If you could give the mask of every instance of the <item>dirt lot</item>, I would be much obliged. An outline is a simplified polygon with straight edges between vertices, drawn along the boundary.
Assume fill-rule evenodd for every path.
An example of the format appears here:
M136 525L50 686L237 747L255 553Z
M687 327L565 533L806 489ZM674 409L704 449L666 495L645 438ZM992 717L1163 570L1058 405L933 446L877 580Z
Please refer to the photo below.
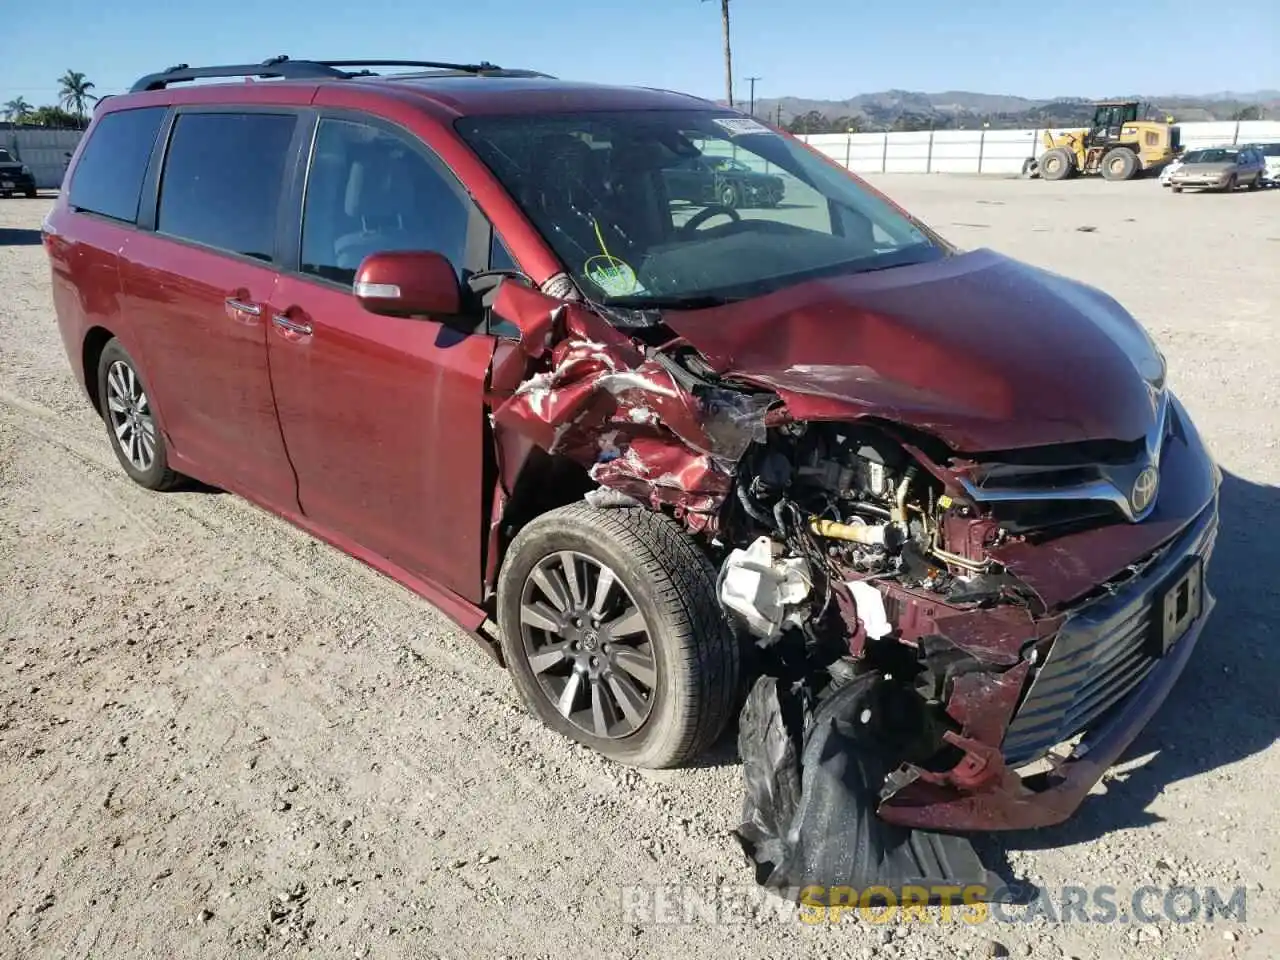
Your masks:
M548 733L522 712L507 678L423 601L235 497L209 492L151 495L128 482L71 376L54 323L38 229L49 200L0 202L0 805L0 953L9 956L130 957L297 955L376 957L539 955L944 958L985 954L1063 958L1280 956L1280 830L1273 815L1280 782L1277 575L1280 564L1280 193L1171 196L1153 183L1033 182L977 178L875 177L877 183L963 246L990 246L1107 288L1148 325L1169 357L1172 380L1225 469L1222 533L1212 579L1220 604L1191 669L1125 763L1068 826L1004 838L989 854L1060 902L1063 886L1113 885L1122 908L1137 887L1155 886L1146 907L1159 914L1167 887L1246 889L1248 918L1146 924L1029 922L872 924L865 918L818 926L771 914L717 925L704 910L674 925L644 912L646 885L751 888L752 879L730 836L742 797L731 743L695 770L649 775L613 766Z

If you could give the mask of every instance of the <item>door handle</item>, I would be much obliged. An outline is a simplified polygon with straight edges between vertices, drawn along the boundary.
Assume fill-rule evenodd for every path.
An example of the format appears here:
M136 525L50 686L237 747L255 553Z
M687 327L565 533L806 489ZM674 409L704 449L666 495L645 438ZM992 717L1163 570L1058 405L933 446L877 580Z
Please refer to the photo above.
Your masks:
M308 323L295 321L282 314L275 314L272 318L272 323L276 326L285 331L303 336L311 336L313 327Z
M228 297L225 301L226 305L232 310L252 316L261 316L261 308L259 305L241 300L235 297Z

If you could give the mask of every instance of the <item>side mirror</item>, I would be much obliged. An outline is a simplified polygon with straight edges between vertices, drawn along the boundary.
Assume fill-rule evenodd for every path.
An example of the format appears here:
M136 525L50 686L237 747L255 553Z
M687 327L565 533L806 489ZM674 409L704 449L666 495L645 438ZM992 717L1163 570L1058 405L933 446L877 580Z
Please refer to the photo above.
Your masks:
M354 297L367 312L389 316L427 316L446 323L460 314L462 301L460 285L453 266L445 256L433 251L385 251L371 254L364 258L357 270L352 289Z

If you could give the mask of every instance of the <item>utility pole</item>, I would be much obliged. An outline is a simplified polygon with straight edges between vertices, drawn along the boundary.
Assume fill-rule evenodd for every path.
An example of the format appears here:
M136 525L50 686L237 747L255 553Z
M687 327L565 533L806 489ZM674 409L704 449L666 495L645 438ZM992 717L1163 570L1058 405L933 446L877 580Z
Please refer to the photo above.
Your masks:
M731 46L730 37L730 0L720 0L722 23L726 91L727 103L730 108L734 107Z
M749 111L750 115L754 116L755 90L755 86L756 82L764 78L761 77L756 76L746 77L750 85L750 101Z

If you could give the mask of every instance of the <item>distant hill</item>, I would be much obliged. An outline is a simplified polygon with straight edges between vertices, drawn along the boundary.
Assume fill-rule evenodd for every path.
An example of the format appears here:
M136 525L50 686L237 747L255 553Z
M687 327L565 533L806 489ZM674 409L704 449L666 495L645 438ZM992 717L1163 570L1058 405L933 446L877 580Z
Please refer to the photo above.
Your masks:
M896 89L859 95L843 100L826 100L791 97L757 99L755 113L801 132L841 132L850 128L862 131L980 128L984 123L997 130L1045 126L1079 126L1093 116L1093 101L1087 98L1068 97L1040 100L1015 96L956 91L924 93ZM1114 99L1135 99L1150 105L1151 117L1171 116L1182 122L1213 120L1280 118L1280 91L1264 90L1251 93L1226 92L1194 96L1184 95L1143 96L1121 95Z

